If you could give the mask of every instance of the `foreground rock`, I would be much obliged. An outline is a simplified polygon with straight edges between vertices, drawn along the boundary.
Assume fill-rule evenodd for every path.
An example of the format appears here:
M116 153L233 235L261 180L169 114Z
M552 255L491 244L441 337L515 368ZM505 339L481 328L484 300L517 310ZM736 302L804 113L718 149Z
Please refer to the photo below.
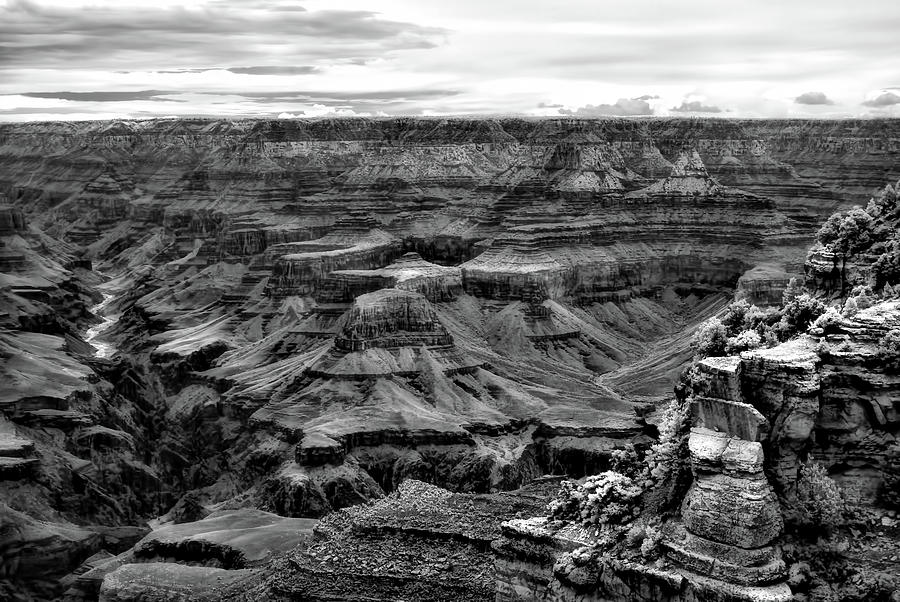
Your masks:
M329 516L316 527L314 540L273 565L260 584L242 599L285 598L311 600L356 599L363 593L368 600L414 599L419 600L493 600L495 581L490 542L499 535L499 523L511 517L527 515L543 507L558 485L557 480L533 484L518 491L487 495L455 494L417 481L407 480L390 496L373 505L356 507Z

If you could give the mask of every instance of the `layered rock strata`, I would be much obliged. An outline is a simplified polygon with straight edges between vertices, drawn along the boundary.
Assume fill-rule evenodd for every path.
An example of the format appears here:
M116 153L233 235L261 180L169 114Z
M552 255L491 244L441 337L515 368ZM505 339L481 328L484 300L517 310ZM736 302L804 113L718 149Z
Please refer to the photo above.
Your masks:
M330 273L340 270L369 269L382 267L401 255L402 241L376 227L373 219L348 218L335 225L333 232L321 238L307 242L279 244L267 248L266 255L274 258L271 275L266 286L266 294L276 297L292 295L313 295Z
M380 269L368 270L337 270L330 273L316 294L316 299L320 304L339 303L349 303L361 295L373 292L383 288L395 288L423 294L431 303L451 301L461 293L462 286L460 269L455 267L446 267L424 261L418 253L406 253L396 261Z
M796 226L776 210L771 200L721 186L710 178L696 152L687 152L680 155L669 177L645 189L599 201L607 212L590 214L579 220L517 226L493 240L484 253L462 265L463 287L471 294L502 299L519 298L528 287L539 286L552 298L574 296L589 300L592 296L627 289L641 290L681 283L700 283L708 286L733 287L741 274L758 262L777 259L774 247L788 245L797 238Z

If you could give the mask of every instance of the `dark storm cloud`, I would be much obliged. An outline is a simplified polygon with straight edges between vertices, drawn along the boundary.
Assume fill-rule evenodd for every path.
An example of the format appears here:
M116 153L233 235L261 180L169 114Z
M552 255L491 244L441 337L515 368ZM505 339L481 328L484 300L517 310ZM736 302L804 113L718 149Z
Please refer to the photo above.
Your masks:
M699 101L682 101L681 105L677 107L672 107L670 110L674 112L687 112L710 113L718 113L723 111L718 106L704 105Z
M98 68L146 63L157 68L162 48L170 59L204 68L220 64L237 53L246 58L265 58L277 50L277 55L304 65L307 61L298 58L359 59L395 50L435 47L434 39L447 33L443 29L381 18L375 12L357 10L285 11L266 3L253 5L231 2L201 9L143 7L76 7L42 6L28 0L15 0L0 10L0 68L71 67L74 61L89 61L91 67Z
M64 91L54 92L25 92L20 96L45 99L56 99L72 101L97 102L117 102L142 101L183 102L181 101L160 97L164 95L179 94L173 91L144 90L135 92L117 91L75 92Z
M647 102L639 97L632 99L619 99L613 104L587 105L574 110L566 109L560 109L560 114L582 117L617 116L628 116L653 115L653 110Z
M892 92L886 92L873 99L863 102L862 105L870 107L885 107L900 104L900 96Z
M831 105L835 102L828 98L825 93L818 91L812 91L801 94L793 100L796 104L809 105Z

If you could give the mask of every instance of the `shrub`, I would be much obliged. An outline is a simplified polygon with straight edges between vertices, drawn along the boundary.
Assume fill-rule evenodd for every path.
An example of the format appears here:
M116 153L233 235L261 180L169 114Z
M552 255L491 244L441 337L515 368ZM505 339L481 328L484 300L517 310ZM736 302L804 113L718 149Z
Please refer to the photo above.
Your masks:
M892 329L883 336L879 342L878 348L880 353L890 359L895 359L900 358L900 329Z
M863 249L871 243L874 224L874 219L868 212L860 207L855 207L844 213L836 213L829 217L817 233L817 240L822 244L832 250L846 255L855 253Z
M782 341L794 335L806 331L817 318L825 312L826 308L823 302L803 292L784 305L781 321L778 326Z
M641 554L645 559L652 559L658 556L659 545L663 537L662 531L659 527L648 525L645 529L645 536L640 548Z
M848 317L852 317L856 315L859 311L859 307L856 299L851 297L845 302L841 312L843 316Z
M649 450L647 456L647 468L650 476L654 481L659 482L667 478L676 462L680 449L689 429L690 407L689 403L681 403L676 400L671 400L663 409L659 426L659 439Z
M648 451L645 459L646 465L645 473L646 485L650 490L645 498L645 508L656 516L675 509L683 498L691 482L691 473L687 443L690 425L690 402L674 400L663 408L659 425L659 439Z
M557 498L550 503L549 508L552 517L563 520L574 520L587 527L626 522L635 516L642 490L631 478L613 471L607 471L598 475L586 477L582 483L570 481L564 482Z
M829 247L838 240L840 231L841 222L843 218L842 213L838 212L831 215L820 228L816 237L818 241L824 246Z
M866 213L875 218L879 217L882 212L882 206L877 202L875 198L869 199L869 201L865 209Z
M737 332L743 329L747 314L753 306L744 299L741 299L731 304L725 311L720 320L725 327L727 332Z
M747 350L759 348L763 343L762 337L754 330L746 330L741 332L736 336L727 339L727 352L730 354L736 354Z
M791 302L798 296L803 293L803 289L798 283L796 278L792 277L787 286L783 292L782 299L783 305Z
M833 307L828 307L825 312L814 321L811 327L811 332L818 335L829 334L837 331L841 321L841 314Z
M827 474L823 467L811 459L801 466L797 486L798 508L803 525L813 527L824 527L828 532L840 524L844 508L844 503L837 485Z
M676 402L681 403L685 402L687 398L698 394L705 390L710 376L700 372L696 363L693 363L690 367L683 370L679 376L679 380L674 389Z
M858 285L851 290L850 297L851 298L855 299L857 305L860 310L867 309L878 302L878 298L868 285Z
M767 324L768 320L774 316L777 310L772 309L767 311L752 304L745 314L744 321L742 325L743 329L759 329Z
M702 357L711 356L720 356L725 355L727 342L727 332L723 323L717 318L713 317L702 324L695 332L692 339L692 346L695 350L696 354Z
M900 196L898 193L898 189L900 189L900 182L898 182L898 187L896 188L888 184L876 200L876 201L881 208L888 211L895 208L897 205L897 201Z
M637 478L642 470L643 465L638 455L633 447L629 447L624 449L614 449L611 453L611 469L616 472L632 478Z
M875 278L876 285L881 286L900 283L900 241L896 240L892 240L886 246L885 250L875 261L873 265L873 274Z

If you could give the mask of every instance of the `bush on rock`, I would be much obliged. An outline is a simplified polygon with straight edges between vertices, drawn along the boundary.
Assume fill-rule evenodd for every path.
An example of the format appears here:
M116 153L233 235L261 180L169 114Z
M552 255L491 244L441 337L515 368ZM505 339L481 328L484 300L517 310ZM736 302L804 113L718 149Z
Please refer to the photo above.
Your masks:
M613 471L607 471L598 475L586 477L583 482L565 481L556 499L550 503L549 508L552 516L557 519L576 521L587 527L597 527L604 524L623 523L634 517L638 508L642 489L629 477Z

